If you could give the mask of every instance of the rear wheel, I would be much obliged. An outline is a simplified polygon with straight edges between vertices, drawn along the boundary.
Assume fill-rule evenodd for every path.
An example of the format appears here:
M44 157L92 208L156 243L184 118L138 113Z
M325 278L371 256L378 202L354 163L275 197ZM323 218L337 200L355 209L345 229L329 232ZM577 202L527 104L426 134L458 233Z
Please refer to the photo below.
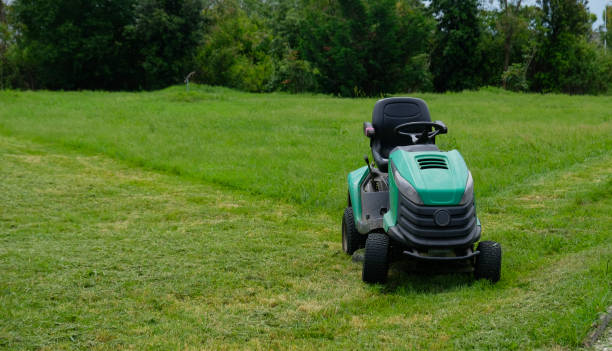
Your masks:
M373 284L374 283L385 283L387 279L389 263L389 238L386 234L380 233L370 233L367 238L365 248L365 255L362 272L362 280L367 283Z
M364 247L365 239L365 235L361 235L356 228L352 207L347 207L344 212L342 222L342 245L343 251L349 255L351 255L357 250Z
M494 283L500 280L501 272L501 263L502 253L501 246L499 243L492 241L483 241L478 244L477 250L481 253L476 257L475 264L474 275L476 279L487 279Z

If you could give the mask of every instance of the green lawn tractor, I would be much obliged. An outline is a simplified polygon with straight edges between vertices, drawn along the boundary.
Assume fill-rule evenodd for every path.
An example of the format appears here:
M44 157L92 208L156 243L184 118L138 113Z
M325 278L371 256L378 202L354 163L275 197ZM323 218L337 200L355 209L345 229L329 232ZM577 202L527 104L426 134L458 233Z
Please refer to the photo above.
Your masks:
M496 283L500 279L501 263L501 245L492 241L482 241L474 248L481 236L481 225L476 214L473 178L458 150L442 151L435 145L435 136L447 133L447 127L440 121L432 122L426 103L422 99L402 97L382 99L375 104L371 123L364 123L364 133L369 139L375 166L365 157L366 165L348 174L348 206L345 210L342 223L342 245L345 252L351 256L358 249L365 247L362 278L365 283L383 283L387 281L388 269L391 261L406 256L422 263L465 262L477 279L484 278Z

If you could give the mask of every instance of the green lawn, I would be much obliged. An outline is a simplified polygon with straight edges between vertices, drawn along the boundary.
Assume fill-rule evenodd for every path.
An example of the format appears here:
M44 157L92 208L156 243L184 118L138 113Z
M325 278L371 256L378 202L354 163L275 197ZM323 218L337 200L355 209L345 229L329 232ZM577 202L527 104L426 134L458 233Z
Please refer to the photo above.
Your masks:
M514 94L494 90L440 95L419 95L429 103L433 118L446 122L450 133L438 138L441 148L459 148L474 175L484 238L501 242L504 252L502 279L497 285L472 280L467 274L427 275L394 267L387 286L366 286L360 279L360 267L341 252L339 222L346 197L346 172L361 166L369 145L361 133L361 122L369 119L375 99L341 99L315 95L250 94L201 86L187 93L180 86L149 93L65 92L0 92L0 348L11 349L317 349L573 349L581 343L599 312L612 304L612 100L608 97Z

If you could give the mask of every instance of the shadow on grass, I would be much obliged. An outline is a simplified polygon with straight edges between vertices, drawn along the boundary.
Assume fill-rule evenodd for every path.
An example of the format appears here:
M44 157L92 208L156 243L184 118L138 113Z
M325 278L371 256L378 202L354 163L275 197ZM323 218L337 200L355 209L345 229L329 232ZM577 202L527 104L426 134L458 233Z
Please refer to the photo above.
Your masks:
M384 294L428 294L445 293L472 286L475 282L473 275L473 266L468 261L448 262L441 262L423 261L404 257L394 260L390 267L388 279L386 284L380 286L380 292ZM365 252L362 249L355 252L352 258L353 262L362 264Z
M456 263L448 262L442 263L419 261L408 259L403 259L392 264L390 268L387 284L381 287L381 292L385 294L430 294L445 293L462 289L470 286L474 284L474 280L470 265L463 263Z

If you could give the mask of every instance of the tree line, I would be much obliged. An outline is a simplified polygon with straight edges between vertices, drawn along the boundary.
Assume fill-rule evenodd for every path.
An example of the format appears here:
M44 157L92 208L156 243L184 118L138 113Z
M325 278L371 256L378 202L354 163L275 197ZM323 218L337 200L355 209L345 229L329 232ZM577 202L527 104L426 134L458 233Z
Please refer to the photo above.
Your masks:
M597 15L589 13L587 0L539 0L535 3L518 0L432 0L425 3L419 0L14 0L9 3L0 0L0 88L137 90L156 89L179 83L192 71L192 82L227 86L253 92L281 91L298 92L318 92L343 96L374 96L397 92L428 91L457 91L485 86L499 86L514 91L559 92L574 94L595 94L607 92L612 81L612 53L602 45L611 33L603 28L591 29Z

